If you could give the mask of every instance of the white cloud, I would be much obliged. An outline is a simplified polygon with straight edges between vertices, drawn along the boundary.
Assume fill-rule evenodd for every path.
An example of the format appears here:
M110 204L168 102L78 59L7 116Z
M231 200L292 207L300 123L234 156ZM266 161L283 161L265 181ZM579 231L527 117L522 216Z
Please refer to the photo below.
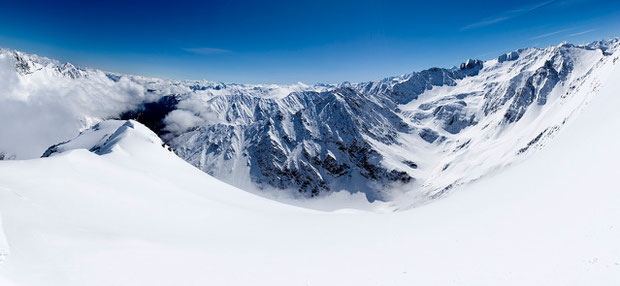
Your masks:
M569 29L563 29L561 30L560 30L544 34L533 37L530 39L533 40L548 37L554 35L565 32L571 30Z
M222 54L231 53L232 51L224 49L216 48L202 47L204 48L183 48L184 51L196 54L205 55L218 54Z
M534 5L526 6L516 9L506 11L498 15L491 17L486 18L479 21L462 27L461 29L462 31L486 26L501 22L521 15L526 14L535 10L556 2L558 0L550 0L552 1L547 1L539 3Z
M12 52L0 53L0 103L0 122L4 122L0 127L0 152L8 153L20 159L35 158L40 156L49 146L74 137L82 130L105 118L115 117L125 111L135 108L146 99L144 88L128 79L123 77L118 81L112 81L101 71L88 71L88 78L82 78L72 79L59 74L52 65L47 66L43 65L38 66L30 73L23 75L18 74L15 70L15 62Z
M588 33L595 31L595 29L591 29L589 30L583 31L571 34L572 35L568 35L571 37L580 35Z
M164 122L166 126L164 130L174 133L180 133L197 126L205 120L195 115L191 111L181 110L178 109L171 112L165 117Z

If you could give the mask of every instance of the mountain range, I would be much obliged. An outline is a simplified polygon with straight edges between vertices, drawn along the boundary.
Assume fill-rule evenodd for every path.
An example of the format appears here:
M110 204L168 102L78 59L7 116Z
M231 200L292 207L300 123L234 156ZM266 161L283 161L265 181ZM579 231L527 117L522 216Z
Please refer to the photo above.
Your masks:
M0 160L0 286L76 285L561 285L617 285L620 277L620 194L617 181L620 138L620 67L617 39L583 46L567 45L517 51L486 62L472 61L451 69L436 69L370 83L331 85L256 86L148 79L80 68L11 50L0 53L0 145L5 160ZM248 190L282 199L283 203L252 194ZM221 180L248 185L241 190Z
M487 61L470 60L452 68L436 68L364 83L272 85L227 84L204 81L178 81L119 74L84 68L12 50L1 50L0 55L0 97L4 100L0 112L0 128L0 159L20 159L53 156L80 138L79 134L99 129L98 123L108 119L135 120L147 126L163 140L163 144L181 158L215 178L245 190L270 197L295 198L325 197L338 192L362 193L370 201L398 202L399 206L410 207L444 195L459 186L518 162L543 146L583 109L608 78L604 68L610 61L616 61L614 54L620 47L618 38L584 45L561 44L543 49L531 48L518 50Z

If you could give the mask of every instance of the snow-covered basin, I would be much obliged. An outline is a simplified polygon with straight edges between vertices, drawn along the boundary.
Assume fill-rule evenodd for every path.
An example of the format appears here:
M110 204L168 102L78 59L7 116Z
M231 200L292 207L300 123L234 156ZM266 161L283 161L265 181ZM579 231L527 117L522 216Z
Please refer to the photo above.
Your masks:
M0 266L0 284L12 282L16 285L503 285L618 285L620 281L620 193L617 162L620 157L620 120L616 112L620 105L620 70L616 69L610 76L609 82L578 117L568 125L548 147L528 160L504 172L457 190L449 197L412 210L387 214L352 211L328 213L303 209L258 197L215 180L167 151L153 134L140 125L127 129L110 153L100 156L83 149L68 151L50 158L0 163L0 211L4 233L10 247L10 255ZM0 240L0 249L7 246Z

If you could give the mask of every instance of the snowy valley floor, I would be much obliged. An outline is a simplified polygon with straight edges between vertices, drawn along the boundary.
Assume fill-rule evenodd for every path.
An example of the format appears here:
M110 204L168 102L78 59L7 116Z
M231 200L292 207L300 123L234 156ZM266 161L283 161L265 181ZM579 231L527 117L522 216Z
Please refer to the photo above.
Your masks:
M5 285L618 285L620 281L620 190L617 161L620 157L620 117L616 116L620 103L620 69L610 75L610 81L579 116L565 128L549 146L526 161L505 171L455 191L446 198L412 210L387 214L356 211L322 212L299 208L258 197L215 180L164 149L154 135L140 125L127 129L110 153L100 156L83 149L70 151L49 158L0 162L0 284Z

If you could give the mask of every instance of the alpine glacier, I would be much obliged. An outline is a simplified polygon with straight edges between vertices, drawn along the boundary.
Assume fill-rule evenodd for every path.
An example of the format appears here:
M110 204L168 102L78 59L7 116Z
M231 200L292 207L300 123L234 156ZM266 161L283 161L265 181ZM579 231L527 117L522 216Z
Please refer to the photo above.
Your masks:
M264 195L287 198L324 196L340 191L364 194L369 201L407 202L396 207L410 207L444 195L456 186L472 181L521 159L547 143L597 92L608 76L600 71L614 56L620 45L618 38L577 46L566 43L543 49L532 48L515 51L487 61L471 60L451 69L437 68L371 82L283 86L230 84L201 81L177 81L147 78L78 68L73 65L15 51L3 50L0 54L0 70L2 83L0 121L12 123L0 125L0 153L3 158L27 159L50 154L81 132L106 119L135 119L155 131L178 156L212 176L239 188Z

